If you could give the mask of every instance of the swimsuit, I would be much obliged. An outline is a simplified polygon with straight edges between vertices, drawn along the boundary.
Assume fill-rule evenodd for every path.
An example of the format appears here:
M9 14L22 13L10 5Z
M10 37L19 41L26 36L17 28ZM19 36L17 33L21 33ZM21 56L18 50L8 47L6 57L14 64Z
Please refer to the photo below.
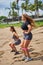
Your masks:
M30 25L32 24L28 21L27 21L23 23L21 27L23 31L24 30L28 30L28 25ZM24 34L24 39L27 40L31 40L32 38L32 33L31 32L27 34L26 33L22 33Z
M15 45L19 45L21 42L21 40L19 39L17 39L17 37L13 35L14 43Z

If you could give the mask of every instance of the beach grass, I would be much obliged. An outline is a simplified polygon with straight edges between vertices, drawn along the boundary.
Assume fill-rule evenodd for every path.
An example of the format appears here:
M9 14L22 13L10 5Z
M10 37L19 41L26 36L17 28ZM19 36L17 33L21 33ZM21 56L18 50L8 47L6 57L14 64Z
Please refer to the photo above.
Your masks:
M36 21L35 23L37 28L38 27L42 27L43 25L43 20L41 21Z
M21 23L9 24L1 24L0 22L0 28L4 28L12 26L19 27L20 27L22 23L20 22ZM40 27L43 26L43 21L37 21L35 22L36 26L36 27Z
M21 23L17 23L13 24L0 24L0 28L10 27L11 26L20 27L21 25Z

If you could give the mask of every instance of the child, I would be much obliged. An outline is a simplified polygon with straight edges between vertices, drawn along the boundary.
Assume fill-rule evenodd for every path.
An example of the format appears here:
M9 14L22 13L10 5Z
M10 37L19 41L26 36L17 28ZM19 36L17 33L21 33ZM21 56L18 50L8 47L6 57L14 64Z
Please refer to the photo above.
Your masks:
M28 46L30 43L32 39L32 35L31 31L34 26L35 26L34 23L33 19L30 18L27 14L23 14L22 17L23 23L21 27L23 31L24 38L22 43L21 44L22 50L24 54L24 57L21 59L27 61L25 62L32 60L32 58L31 58L28 50Z
M12 38L15 42L9 44L9 45L12 49L11 53L12 52L15 52L15 55L19 54L19 53L16 48L15 46L20 44L21 42L21 40L20 40L18 35L14 27L12 25L10 28L11 33L12 31L13 37Z

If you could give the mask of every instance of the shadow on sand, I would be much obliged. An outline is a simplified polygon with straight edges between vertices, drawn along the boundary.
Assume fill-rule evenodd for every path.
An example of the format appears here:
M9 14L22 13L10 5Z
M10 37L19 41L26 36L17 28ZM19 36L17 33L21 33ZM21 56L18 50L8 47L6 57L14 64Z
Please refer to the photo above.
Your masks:
M36 61L40 60L43 61L43 51L40 51L40 53L36 52L33 52L31 53L32 59L31 61ZM19 62L23 60L21 58L22 56L23 55L20 55L16 56L12 59L14 59L14 62L18 62L19 60Z

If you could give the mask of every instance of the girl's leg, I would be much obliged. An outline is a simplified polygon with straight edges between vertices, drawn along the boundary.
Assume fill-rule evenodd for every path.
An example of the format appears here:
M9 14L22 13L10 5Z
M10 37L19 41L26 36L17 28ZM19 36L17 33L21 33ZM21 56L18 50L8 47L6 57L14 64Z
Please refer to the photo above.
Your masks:
M13 48L15 51L16 53L17 51L17 50L15 46L15 45L14 43Z
M28 49L28 45L30 44L30 40L25 40L24 42L25 54L28 56L26 57L30 57L30 55Z
M23 48L24 42L24 40L23 40L20 45L21 48Z
M26 55L24 49L23 51L24 45L24 40L23 40L20 46L21 46L22 51L26 57Z
M17 50L14 44L11 43L11 44L8 45L12 48L12 50L18 51Z
M13 44L11 42L9 45L12 49L13 51Z
M14 43L13 49L15 50L15 55L19 54L19 53L16 48Z
M10 52L15 52L15 55L19 54L19 53L16 48L15 45L16 44L10 44L10 46L12 49L13 50Z
M30 43L30 40L25 40L24 43L24 47L25 53L27 57L25 60L25 62L30 61L33 59L31 58L29 52L27 48Z

